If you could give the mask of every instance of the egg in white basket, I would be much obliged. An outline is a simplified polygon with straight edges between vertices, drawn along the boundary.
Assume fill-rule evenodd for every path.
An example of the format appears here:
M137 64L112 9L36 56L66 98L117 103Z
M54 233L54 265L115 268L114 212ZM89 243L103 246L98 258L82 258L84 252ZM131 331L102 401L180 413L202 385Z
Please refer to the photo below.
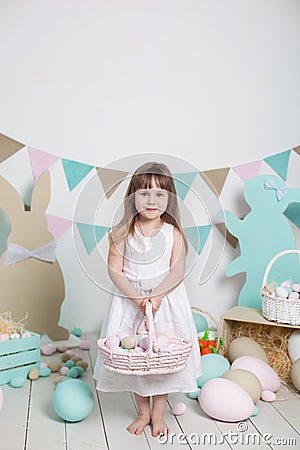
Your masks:
M297 330L293 331L289 338L288 343L288 351L291 361L294 362L299 358L300 358L300 330Z

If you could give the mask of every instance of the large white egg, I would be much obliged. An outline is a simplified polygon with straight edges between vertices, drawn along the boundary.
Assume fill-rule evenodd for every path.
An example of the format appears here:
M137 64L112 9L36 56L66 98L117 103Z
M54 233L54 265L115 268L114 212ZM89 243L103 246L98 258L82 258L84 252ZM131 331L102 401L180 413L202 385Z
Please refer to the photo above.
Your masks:
M252 414L254 410L254 403L248 392L236 383L230 380L223 378L215 378L206 382L200 391L198 399L202 409L206 414L215 419L228 422L237 422L248 419Z
M300 358L300 330L295 330L290 336L288 342L288 351L291 361L294 362L299 358Z
M291 379L296 389L300 391L300 358L293 363L291 371Z
M275 392L279 389L280 385L280 381L278 376L271 366L270 366L265 362L260 359L253 356L243 356L233 361L231 368L234 369L243 369L248 370L254 374L259 380L261 384L263 390L267 390Z

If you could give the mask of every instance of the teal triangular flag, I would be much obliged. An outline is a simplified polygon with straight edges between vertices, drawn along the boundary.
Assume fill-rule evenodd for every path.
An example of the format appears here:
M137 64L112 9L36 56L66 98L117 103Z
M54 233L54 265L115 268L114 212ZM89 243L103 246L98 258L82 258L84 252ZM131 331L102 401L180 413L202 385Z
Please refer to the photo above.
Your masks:
M282 179L286 180L289 161L291 150L289 150L270 156L266 158L264 158L264 161L277 173Z
M189 241L190 242L197 253L200 254L205 244L211 229L211 225L206 225L202 226L197 226L184 228L183 230L187 237Z
M287 208L284 212L284 215L289 219L300 229L300 204L295 202L290 203Z
M80 182L94 167L94 166L89 165L75 161L70 160L61 158L63 159L61 159L65 174L70 191L74 189Z
M191 173L181 173L173 174L174 183L176 188L177 194L182 200L184 200L198 172L193 172Z
M77 223L77 226L82 239L88 254L90 254L100 241L106 233L108 229L108 227L101 226L82 223Z

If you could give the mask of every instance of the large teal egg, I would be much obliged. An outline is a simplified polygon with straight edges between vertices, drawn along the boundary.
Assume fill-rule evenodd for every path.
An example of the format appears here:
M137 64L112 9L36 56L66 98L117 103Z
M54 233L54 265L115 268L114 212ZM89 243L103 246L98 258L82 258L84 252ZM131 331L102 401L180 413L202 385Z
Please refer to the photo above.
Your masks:
M63 383L59 383L56 387L53 398L53 405L58 416L68 422L77 422L82 420L90 414L94 405L94 397L91 388L84 382L80 380L71 378Z
M226 358L221 355L212 353L210 354L206 354L201 357L202 367L202 372L203 372L201 376L197 378L197 382L199 389L208 381L213 378L220 377L224 373L229 370L230 366L229 362Z
M203 316L199 313L193 311L192 313L197 331L198 333L204 331L208 328L208 323L205 317Z

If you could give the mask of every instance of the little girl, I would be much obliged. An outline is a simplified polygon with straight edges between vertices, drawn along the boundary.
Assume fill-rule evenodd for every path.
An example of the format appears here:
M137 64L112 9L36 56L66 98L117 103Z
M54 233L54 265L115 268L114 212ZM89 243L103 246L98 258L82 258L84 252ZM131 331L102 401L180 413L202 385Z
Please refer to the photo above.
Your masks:
M138 409L138 418L126 428L132 434L141 434L146 426L151 423L153 436L168 434L169 429L164 420L164 412L169 392L193 392L197 390L196 378L201 375L201 363L196 330L185 287L183 283L187 246L179 221L179 212L174 181L168 168L163 164L151 162L143 165L134 172L124 198L124 215L119 224L112 228L109 238L108 271L116 290L113 296L110 311L102 326L101 337L134 335L144 321L145 307L147 301L151 301L156 334L165 334L184 338L194 342L185 370L171 374L138 376L120 374L108 370L103 366L100 355L98 355L94 376L97 381L97 389L104 391L133 391ZM152 395L152 404L149 403Z

